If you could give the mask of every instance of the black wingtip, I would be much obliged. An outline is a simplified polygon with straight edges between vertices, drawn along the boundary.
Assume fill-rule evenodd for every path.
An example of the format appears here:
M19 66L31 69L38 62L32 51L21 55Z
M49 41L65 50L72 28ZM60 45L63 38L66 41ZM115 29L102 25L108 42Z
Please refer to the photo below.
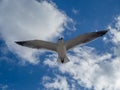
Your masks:
M110 30L108 29L106 30L98 31L98 33L101 37L102 36L108 32Z
M105 32L105 34L110 30L108 29L103 31Z
M24 45L24 42L20 42L16 41L15 43L19 45Z

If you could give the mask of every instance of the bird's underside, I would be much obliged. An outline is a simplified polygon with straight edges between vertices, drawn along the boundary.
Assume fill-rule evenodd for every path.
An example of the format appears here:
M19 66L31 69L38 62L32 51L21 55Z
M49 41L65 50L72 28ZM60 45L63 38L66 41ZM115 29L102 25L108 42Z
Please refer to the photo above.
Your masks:
M21 41L17 41L16 43L20 45L32 48L39 49L46 49L54 51L58 53L58 62L63 63L65 63L69 61L69 60L66 53L67 51L68 50L78 45L83 44L84 44L97 38L102 36L108 32L108 30L104 30L102 31L94 32L83 34L79 36L68 41L64 42L62 38L59 39L57 43L50 42L41 40L35 40Z

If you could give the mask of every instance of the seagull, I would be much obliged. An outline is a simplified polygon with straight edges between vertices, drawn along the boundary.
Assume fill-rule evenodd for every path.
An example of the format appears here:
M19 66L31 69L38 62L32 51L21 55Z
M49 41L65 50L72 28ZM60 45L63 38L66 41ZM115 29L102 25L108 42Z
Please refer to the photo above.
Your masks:
M103 31L92 32L83 34L76 37L72 39L65 42L63 39L64 38L59 38L57 43L50 42L41 40L35 40L21 41L17 41L14 43L18 43L16 44L24 46L31 48L38 49L45 49L49 50L54 51L58 54L58 58L57 60L58 62L64 64L62 63L66 63L70 61L68 57L67 56L67 51L73 48L78 45L84 44L90 41L95 40L95 39L104 35L109 31L107 30L101 30Z

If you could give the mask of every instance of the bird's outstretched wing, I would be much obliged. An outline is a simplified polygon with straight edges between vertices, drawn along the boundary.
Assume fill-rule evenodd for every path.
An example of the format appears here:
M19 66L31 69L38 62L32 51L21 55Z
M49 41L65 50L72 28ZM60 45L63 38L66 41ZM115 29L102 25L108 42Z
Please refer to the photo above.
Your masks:
M73 39L68 41L65 43L67 51L68 50L72 48L77 45L86 43L99 37L102 36L108 32L108 30L102 30L104 31L93 32L84 34L77 37Z
M32 48L39 49L46 49L54 51L58 50L57 49L57 44L55 43L45 41L39 40L31 40L27 41L17 41L16 43L20 45Z

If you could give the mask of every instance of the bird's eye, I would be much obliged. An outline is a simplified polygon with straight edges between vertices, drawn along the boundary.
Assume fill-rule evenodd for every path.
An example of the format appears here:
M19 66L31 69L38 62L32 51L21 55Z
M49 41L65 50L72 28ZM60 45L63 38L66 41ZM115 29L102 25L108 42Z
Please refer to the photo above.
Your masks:
M59 38L59 40L62 40L64 38Z

